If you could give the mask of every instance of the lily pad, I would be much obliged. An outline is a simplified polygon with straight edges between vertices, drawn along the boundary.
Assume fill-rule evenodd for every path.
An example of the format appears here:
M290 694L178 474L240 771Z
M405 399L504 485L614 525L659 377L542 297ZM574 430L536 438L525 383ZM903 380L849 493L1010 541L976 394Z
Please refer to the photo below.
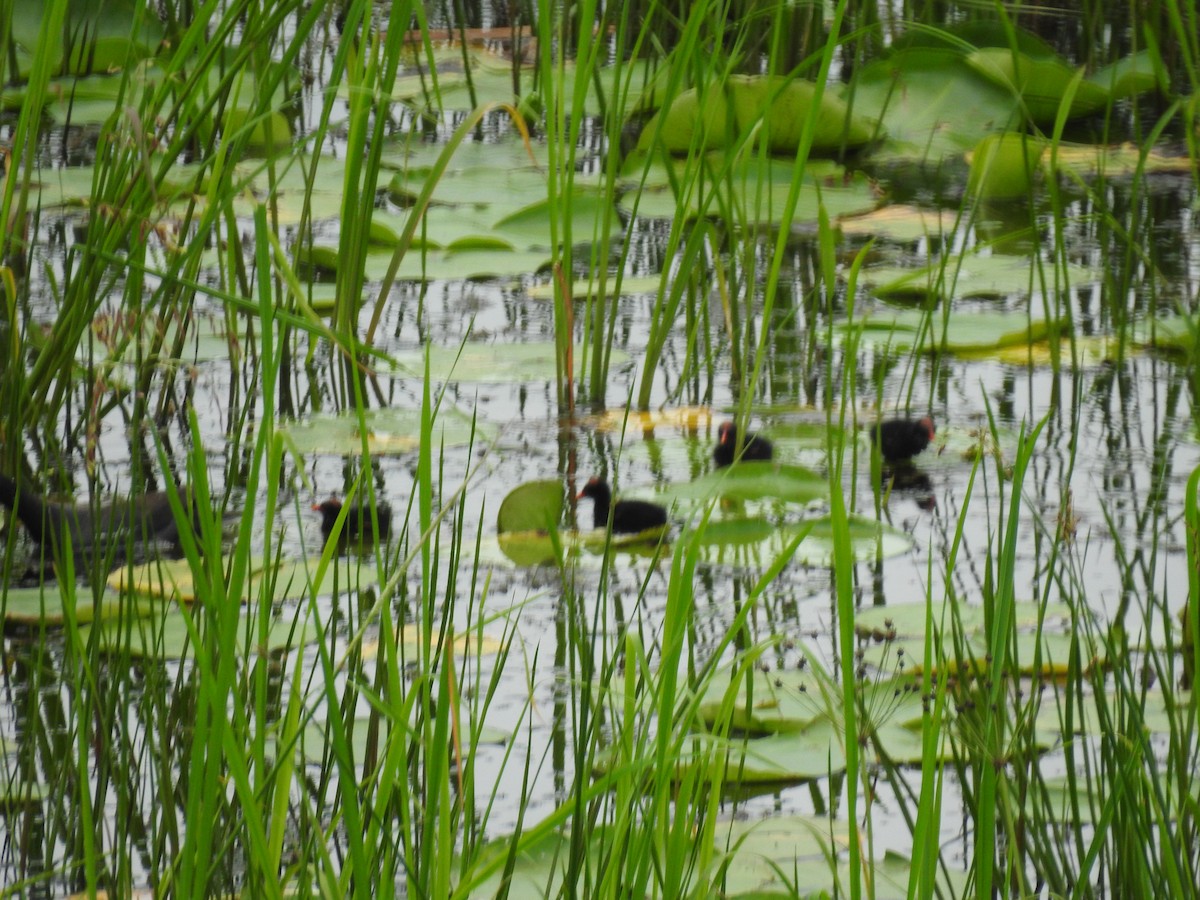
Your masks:
M735 159L726 176L704 183L707 190L726 193L737 214L748 223L781 223L793 180L793 165L791 161L752 157ZM816 222L822 210L833 219L865 213L878 206L879 200L872 181L862 172L847 172L834 166L834 174L815 174L830 171L828 166L807 168L792 219L795 223ZM695 218L704 209L707 215L716 216L723 206L710 197L706 207L704 195L693 189L683 197L677 197L671 185L648 182L622 195L619 206L629 214L635 212L639 217L672 219L680 216ZM715 153L708 162L716 173L723 173L724 157Z
M702 92L692 89L682 92L644 128L639 145L640 150L650 150L661 120L661 144L668 153L680 153L723 149L736 146L742 136L757 128L757 139L765 140L771 153L794 153L798 148L809 111L816 101L816 85L810 82L773 76L730 76L725 83ZM846 103L830 89L822 93L812 138L812 149L818 153L861 146L876 136L876 124L851 112Z
M507 245L480 248L477 238L467 238L465 245L452 244L445 250L427 250L423 253L416 247L404 255L396 276L401 281L447 281L484 280L527 275L541 271L551 263L551 251L539 248L519 250L507 249ZM390 268L394 253L389 249L368 251L363 271L369 281L381 281Z
M708 522L699 538L700 558L709 564L746 568L765 568L791 551L791 560L802 565L825 567L831 565L834 557L834 531L832 521L828 516L806 519L796 523L776 524L762 517L751 516L716 519ZM860 561L895 556L909 551L913 545L911 537L899 530L867 518L851 516L848 525L848 534L853 558ZM794 551L787 549L798 534L804 535Z
M430 377L439 381L494 383L528 383L542 381L553 381L557 376L555 344L548 342L505 343L467 343L461 350L457 348L429 346ZM396 366L400 373L414 377L424 377L424 351L419 350L394 355ZM615 367L624 364L628 359L628 354L613 348L609 364ZM582 353L577 351L574 356L577 376L582 373Z
M843 850L848 841L848 826L843 821L817 817L773 816L767 819L717 824L714 849L703 856L711 859L711 870L698 874L699 884L691 884L693 894L706 897L719 887L720 896L732 900L761 900L799 896L816 898L843 895L851 879ZM510 896L547 897L563 894L569 852L573 839L568 829L556 828L536 834L527 830L520 837L511 873L500 863L511 850L511 839L498 840L485 850L481 862L496 873L475 887L470 897L493 897L506 888ZM911 863L891 853L871 863L873 896L878 900L905 900L912 870ZM584 849L594 866L628 835L614 833L612 826L602 825L587 830ZM937 881L947 895L962 896L965 886L966 873L938 871Z
M674 407L655 411L640 411L622 406L607 410L589 420L589 424L598 431L611 432L639 432L650 438L658 427L674 428L691 433L703 427L709 427L713 418L713 412L710 407L704 406Z
M861 270L860 281L869 286L876 295L884 297L936 297L949 300L973 297L1041 296L1043 280L1047 289L1052 290L1067 285L1077 288L1097 283L1104 277L1100 271L1074 264L1062 266L1024 255L993 254L988 256L973 253L965 255L953 255L919 268L877 267Z
M65 69L72 74L81 75L93 72L110 72L152 54L165 35L160 20L136 0L106 0L106 3L71 3L67 5L63 42L52 42L49 48L57 54L49 66L55 71ZM46 7L44 0L23 0L17 14L12 16L12 39L30 54L40 50L38 38ZM21 65L21 79L27 79L30 69Z
M504 648L503 642L486 634L481 639L474 629L456 633L454 644L455 654L459 656L494 655ZM419 650L423 648L424 634L421 626L407 625L399 631L399 643L403 657L409 659L416 658ZM381 651L378 641L363 642L361 652L362 658L366 660L376 659Z
M288 436L297 451L305 454L358 455L363 452L363 439L358 416L354 413L316 414L301 422L294 422L281 427L280 431ZM367 447L372 455L397 455L415 451L420 447L421 415L419 409L389 408L364 412ZM496 427L476 420L456 408L443 403L433 424L432 436L436 445L448 447L465 446L473 440L485 441L492 439L497 433Z
M1031 120L1038 125L1053 125L1061 105L1065 102L1069 86L1076 75L1076 70L1057 57L1034 57L1024 52L998 47L979 48L966 57L967 64L989 81L1018 95ZM1077 84L1069 105L1068 118L1075 118L1101 110L1110 100L1108 91L1094 82L1084 79Z
M857 76L853 92L855 111L881 118L887 137L882 147L873 150L871 158L876 161L914 162L935 166L974 147L986 134L1011 128L1019 121L1017 102L1012 92L986 80L965 63L961 50L926 48L901 50L886 58L867 64Z
M883 309L877 313L849 322L835 323L834 330L841 332L857 331L863 344L886 347L892 353L945 351L982 358L998 353L1006 348L1027 346L1033 342L1045 339L1049 327L1043 320L1031 319L1026 313L1002 313L973 311L953 312L945 319L935 311L930 317L916 310L895 311Z
M378 583L377 566L361 565L339 568L331 566L326 571L324 581L314 586L310 582L315 571L312 565L302 560L286 560L278 565L269 565L260 559L255 561L242 595L236 602L252 603L260 598L276 602L288 599L304 599L315 589L319 593L326 588L331 589L337 577L342 586L360 589ZM157 599L169 599L189 603L205 599L207 595L195 582L193 573L186 559L166 561L156 561L139 566L117 570L109 577L108 586L122 594ZM269 597L261 597L263 591L269 589Z
M582 532L566 530L551 533L544 530L528 531L512 531L497 535L494 545L488 538L481 539L481 560L486 563L498 563L523 567L532 567L550 564L557 560L556 544L571 565L598 566L602 561L606 547L616 554L653 560L659 559L670 549L664 538L670 529L654 528L635 534L609 534L602 529Z
M508 532L544 532L554 529L561 518L563 505L563 490L561 482L552 479L525 483L510 492L501 504L497 517L497 530L501 534Z
M890 204L865 215L843 218L838 225L844 235L874 235L898 242L911 242L924 239L941 240L953 232L956 226L956 215L945 210L927 209L899 204Z
M887 620L891 621L897 635L867 649L864 659L869 664L890 672L900 665L908 673L921 673L924 667L926 635L924 631L924 607L918 604L903 604L898 606L868 610L856 617L856 627L888 627ZM1035 628L1041 608L1035 603L1017 604L1014 613L1015 641L1014 649L1020 673L1058 677L1066 672L1073 638L1055 625L1062 617L1050 618L1039 636ZM991 650L985 631L982 607L959 606L957 612L963 627L961 654L955 644L949 614L940 608L934 610L932 622L937 630L932 655L935 671L953 673L964 672L982 673L989 671Z
M620 280L619 297L647 294L656 295L662 285L661 276L626 276ZM572 300L596 299L600 298L599 291L600 286L598 278L593 274L590 280L579 279L572 282L571 287ZM532 299L548 301L554 299L555 285L552 281L528 287L526 294ZM605 280L605 287L610 298L618 284L616 276L610 273Z
M30 627L39 625L62 626L66 620L64 605L66 601L58 582L29 588L9 588L0 603L3 608L5 623ZM75 586L73 600L73 618L80 624L116 617L145 615L152 607L149 603L135 602L112 591L103 591L97 603L92 588L85 586Z
M668 485L665 491L667 497L683 501L706 502L720 497L743 500L776 499L788 502L805 504L829 497L829 484L827 478L801 466L756 461L739 463L707 474L693 481Z
M90 626L81 632L85 641L90 640L90 631L95 629L98 645L104 652L122 654L128 653L132 657L162 660L188 658L195 650L187 626L184 611L168 611L162 617L152 616L137 619L132 622L112 621ZM243 613L238 618L237 631L238 635L253 634L256 639L249 645L250 653L277 652L298 647L302 642L316 639L316 629L297 628L293 621L277 620L271 624L264 646L257 641L257 616ZM245 640L237 640L236 645L240 653L246 646Z
M973 196L991 200L1008 200L1028 197L1032 189L1034 175L1038 170L1046 146L1041 140L1023 134L1005 133L986 136L969 154L970 172L967 189Z

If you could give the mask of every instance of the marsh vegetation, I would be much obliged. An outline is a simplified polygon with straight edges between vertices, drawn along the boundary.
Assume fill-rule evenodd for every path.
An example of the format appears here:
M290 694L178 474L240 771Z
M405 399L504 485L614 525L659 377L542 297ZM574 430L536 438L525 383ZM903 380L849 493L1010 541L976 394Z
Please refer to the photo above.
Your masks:
M0 474L54 511L39 538L4 505L0 724L0 894L663 897L1196 896L1200 875L1196 670L1200 585L1198 395L1200 16L1194 0L1056 8L997 3L806 3L458 4L17 0L1 12ZM669 510L667 528L592 529L592 507L577 500L592 478ZM174 523L165 547L114 521L112 497L148 496ZM879 455L878 422L911 418L921 451Z

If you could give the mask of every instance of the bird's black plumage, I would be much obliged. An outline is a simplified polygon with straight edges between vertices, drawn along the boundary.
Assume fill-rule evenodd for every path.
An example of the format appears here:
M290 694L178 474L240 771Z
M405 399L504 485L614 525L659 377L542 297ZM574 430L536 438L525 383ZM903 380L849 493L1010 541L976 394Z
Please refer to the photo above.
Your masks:
M369 507L361 504L355 504L347 512L340 536L343 541L371 541L375 533L375 524ZM343 507L342 500L332 497L319 504L314 504L312 509L322 515L321 531L327 540ZM377 503L375 519L378 523L378 536L381 541L386 541L390 535L391 519L391 509L387 503Z
M935 426L931 417L926 416L919 419L896 418L879 422L870 432L872 441L878 444L882 458L893 463L910 459L923 451L933 439L935 434Z
M721 423L718 432L718 443L712 454L718 469L730 465L735 459L738 440L737 426L732 422ZM744 439L740 461L770 461L773 457L773 446L769 440L762 436L754 433L747 433Z
M63 535L69 535L74 555L78 557L112 551L115 560L123 559L126 543L141 546L154 542L179 544L179 532L167 492L156 491L129 498L114 498L96 506L48 500L5 475L0 475L0 504L11 508L34 542L58 556Z
M613 504L611 490L607 482L600 478L595 477L590 479L578 495L577 500L588 496L594 500L593 526L598 529L607 527L611 507L612 515L612 532L617 533L635 533L667 525L667 512L664 507L647 501L631 500L619 500Z

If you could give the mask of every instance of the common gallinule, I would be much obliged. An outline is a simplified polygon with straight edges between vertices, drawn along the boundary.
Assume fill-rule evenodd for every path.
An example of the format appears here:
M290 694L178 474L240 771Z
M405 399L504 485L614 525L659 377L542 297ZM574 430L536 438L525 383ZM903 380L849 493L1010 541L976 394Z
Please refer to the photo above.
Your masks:
M635 500L619 500L613 505L611 490L607 482L599 477L592 477L578 494L577 499L589 497L594 500L593 526L598 529L607 527L609 519L610 506L612 511L612 532L617 533L635 533L667 525L667 512L664 507L650 502Z
M136 497L108 500L96 507L43 499L33 491L21 487L10 477L0 474L0 504L12 509L36 544L54 551L66 530L76 555L86 554L95 549L113 549L116 557L121 558L127 538L139 546L158 541L178 544L179 534L167 493L161 491L149 492Z
M371 541L375 534L374 523L369 506L356 504L348 510L340 535L341 541L360 541L365 543ZM343 503L339 498L332 497L319 504L314 504L311 509L322 514L321 531L327 541L336 521L343 508ZM376 507L379 540L384 543L390 535L391 511L389 504L379 502Z
M877 424L870 432L871 441L878 444L882 458L893 463L905 461L922 452L934 438L935 426L931 417L926 416L916 420L901 418L886 420Z
M718 428L718 443L712 454L717 468L726 467L734 461L737 447L738 432L734 422L724 422ZM748 432L744 439L740 461L770 461L773 456L773 444L763 436Z

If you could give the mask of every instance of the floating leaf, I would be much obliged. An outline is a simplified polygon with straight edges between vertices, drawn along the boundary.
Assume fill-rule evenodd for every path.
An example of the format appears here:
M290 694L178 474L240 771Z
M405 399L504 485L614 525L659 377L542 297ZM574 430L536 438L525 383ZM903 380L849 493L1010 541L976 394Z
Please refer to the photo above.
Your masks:
M556 347L552 342L501 343L481 343L475 342L456 348L428 346L431 378L440 381L495 383L527 383L541 381L553 381L557 376ZM396 366L402 373L415 377L424 377L424 349L394 355ZM627 362L628 354L613 348L609 364L615 367ZM575 356L576 376L582 374L582 354L577 352Z
M459 657L472 656L477 654L492 655L498 653L504 646L501 640L485 635L482 638L472 629L456 633L454 644L455 652ZM416 658L423 649L426 636L421 626L405 625L399 633L400 658L409 659ZM380 646L378 641L363 642L361 649L361 657L365 660L372 660L378 658Z
M949 300L973 297L1041 296L1044 284L1046 291L1059 290L1067 284L1076 289L1099 282L1103 276L1098 270L1073 264L1054 264L1032 256L999 254L985 255L971 253L964 255L951 255L921 268L877 267L862 270L859 281L871 287L872 292L881 297L936 297Z
M86 642L90 640L92 630L102 652L129 655L133 657L163 660L188 658L195 650L187 626L184 611L176 610L167 612L162 617L150 616L128 622L116 620L90 626L81 630L81 637ZM277 652L297 647L316 638L316 629L297 628L292 621L275 620L271 623L265 642L260 643L258 636L258 614L241 613L236 628L239 635L254 635L254 640L248 644L245 640L236 640L235 645L239 653L246 650L255 655L265 652Z
M508 532L546 532L554 529L561 519L563 504L563 488L558 479L526 482L510 492L501 504L497 517L497 531L501 534Z
M497 535L495 545L485 538L481 542L481 560L486 563L510 563L522 567L545 565L557 561L555 545L559 546L564 557L574 565L599 565L607 547L615 554L619 553L650 559L660 558L669 547L663 539L670 529L654 528L635 534L609 534L602 529L583 532L565 531L550 533L543 530L504 533Z
M11 588L6 591L2 601L5 623L30 627L39 625L62 626L66 620L64 605L66 601L59 583L51 583L29 588ZM124 616L138 616L146 614L152 607L145 603L131 603L129 599L111 591L102 591L98 603L91 588L81 585L74 588L71 600L74 620L79 624L86 624L93 621Z
M573 300L602 299L612 296L618 285L616 276L610 273L605 280L606 297L601 297L599 293L600 287L599 280L594 273L589 280L579 279L571 283L571 294ZM620 280L618 296L631 296L643 294L657 294L662 284L661 276L626 276ZM526 293L531 299L551 301L554 297L555 285L552 281L527 287Z
M249 603L259 599L263 592L268 592L264 598L274 602L308 597L315 590L318 594L324 589L331 589L336 579L342 588L362 589L378 582L378 567L365 565L331 566L325 571L325 580L315 586L310 582L316 570L306 561L285 560L276 565L269 565L260 558L254 561L240 598L230 598L231 602ZM108 586L122 593L157 599L169 599L189 603L210 598L207 591L197 586L191 568L186 559L154 561L143 565L119 569L109 576ZM226 570L231 562L226 560Z
M354 413L327 414L318 413L301 422L288 423L279 429L290 438L296 451L306 454L357 455L363 453L363 436L358 415ZM396 408L365 411L363 419L367 430L366 443L371 455L403 454L420 449L421 415L420 410ZM478 421L459 409L443 402L433 423L432 437L437 445L446 447L465 446L473 440L484 441L492 439L497 433L495 426Z
M848 841L848 824L827 817L773 816L766 819L720 823L715 830L713 850L702 855L711 861L712 870L698 874L702 884L721 884L720 896L729 900L759 900L797 896L797 884L805 897L837 896L851 880L843 849ZM569 829L559 828L537 832L523 831L514 852L509 838L498 840L485 849L479 863L495 873L473 889L471 897L494 897L506 889L510 896L545 897L562 895L568 869L567 860L575 843ZM911 863L891 853L871 863L873 896L878 900L904 900L912 874ZM608 825L589 828L582 840L584 851L593 866L606 857L619 838ZM936 875L939 887L947 896L963 896L967 873L939 870ZM511 872L503 863L511 852Z
M853 92L855 109L867 115L880 117L887 134L883 146L872 151L874 161L917 162L932 166L965 152L990 133L1013 127L1020 117L1013 93L987 81L967 65L960 50L923 48L897 51L887 58L867 64L856 78Z
M668 408L656 411L641 411L624 407L609 409L589 420L589 425L599 431L612 432L642 432L645 437L652 437L656 429L660 427L676 428L688 432L694 432L703 427L710 427L713 415L711 408L703 406Z
M967 187L968 193L984 199L1003 200L1028 197L1031 193L1034 174L1039 168L1045 145L1041 140L1023 134L1005 133L988 135L974 148L968 158L971 168Z
M1048 328L1044 321L1030 319L1026 313L1003 313L974 311L952 312L945 318L937 312L930 316L915 310L905 311L883 310L851 322L836 322L833 330L842 332L857 331L863 344L885 347L893 353L946 351L983 358L1009 347L1025 346L1045 338Z
M1160 63L1149 50L1144 50L1118 60L1112 64L1097 70L1087 79L1107 92L1111 100L1133 96L1160 88L1166 90L1166 84L1160 81L1160 77L1166 75Z
M107 0L103 3L80 2L67 4L63 32L64 41L52 41L48 48L55 52L55 58L47 64L53 71L65 70L76 75L112 71L151 54L164 37L164 29L159 19L134 0ZM38 39L42 19L46 13L46 3L26 0L18 8L19 13L11 16L13 41L31 54L42 49ZM22 80L29 78L29 69L22 64L20 74Z
M1031 120L1040 125L1052 125L1078 72L1057 57L1034 57L1026 53L998 47L977 49L966 57L967 64L984 77L1001 87L1009 89L1019 95ZM1108 90L1095 83L1085 79L1078 82L1070 103L1068 118L1075 118L1101 110L1109 101Z
M888 628L886 619L891 621L896 637L868 648L865 657L867 662L886 671L892 671L902 659L906 672L918 673L923 671L927 636L924 632L924 607L918 604L903 604L890 607L879 607L863 611L856 619L857 628ZM1043 611L1038 603L1015 604L1014 614L1015 642L1012 647L1020 673L1059 676L1067 671L1073 637L1052 627L1070 612L1066 610L1051 615L1040 635L1036 632L1036 624ZM932 621L937 630L932 655L935 671L954 673L962 671L981 673L989 671L991 649L985 631L983 608L961 605L955 609L962 626L962 654L957 647L951 632L951 614L941 607L934 609Z
M694 89L682 92L644 128L639 146L642 151L651 149L661 120L661 143L666 152L677 153L723 149L736 146L741 137L752 129L760 129L758 137L767 140L769 152L794 153L798 147L810 108L817 100L817 86L810 82L773 76L729 76L725 83L701 93ZM818 153L859 146L871 140L876 134L875 124L858 115L852 114L844 101L829 89L822 93L812 137L812 150Z
M828 497L829 487L827 478L801 466L756 461L739 463L709 473L693 481L668 485L664 493L667 497L684 501L705 502L721 497L732 499L753 500L768 498L803 504Z
M910 242L925 239L939 241L952 233L956 226L954 214L944 210L923 208L898 204L891 204L864 215L841 219L838 226L844 235L875 235L899 242Z
M748 568L764 568L791 552L790 560L800 564L823 567L830 565L834 557L834 529L829 515L776 526L762 517L734 517L710 521L699 536L700 558L710 564ZM847 533L854 558L860 560L889 557L908 552L913 544L911 537L901 531L867 518L850 516ZM791 541L799 534L804 536L793 552L788 550Z
M692 190L682 198L677 197L671 184L650 181L620 198L620 208L645 218L697 217L703 209L708 216L718 215L724 201L718 202L712 192L718 192L733 204L738 216L750 223L781 223L794 177L793 162L771 158L739 157L728 164L722 154L711 154L706 162L718 176L703 183L707 196ZM822 209L832 218L862 214L875 208L880 203L871 180L861 172L848 172L831 164L807 166L792 222L817 222Z

